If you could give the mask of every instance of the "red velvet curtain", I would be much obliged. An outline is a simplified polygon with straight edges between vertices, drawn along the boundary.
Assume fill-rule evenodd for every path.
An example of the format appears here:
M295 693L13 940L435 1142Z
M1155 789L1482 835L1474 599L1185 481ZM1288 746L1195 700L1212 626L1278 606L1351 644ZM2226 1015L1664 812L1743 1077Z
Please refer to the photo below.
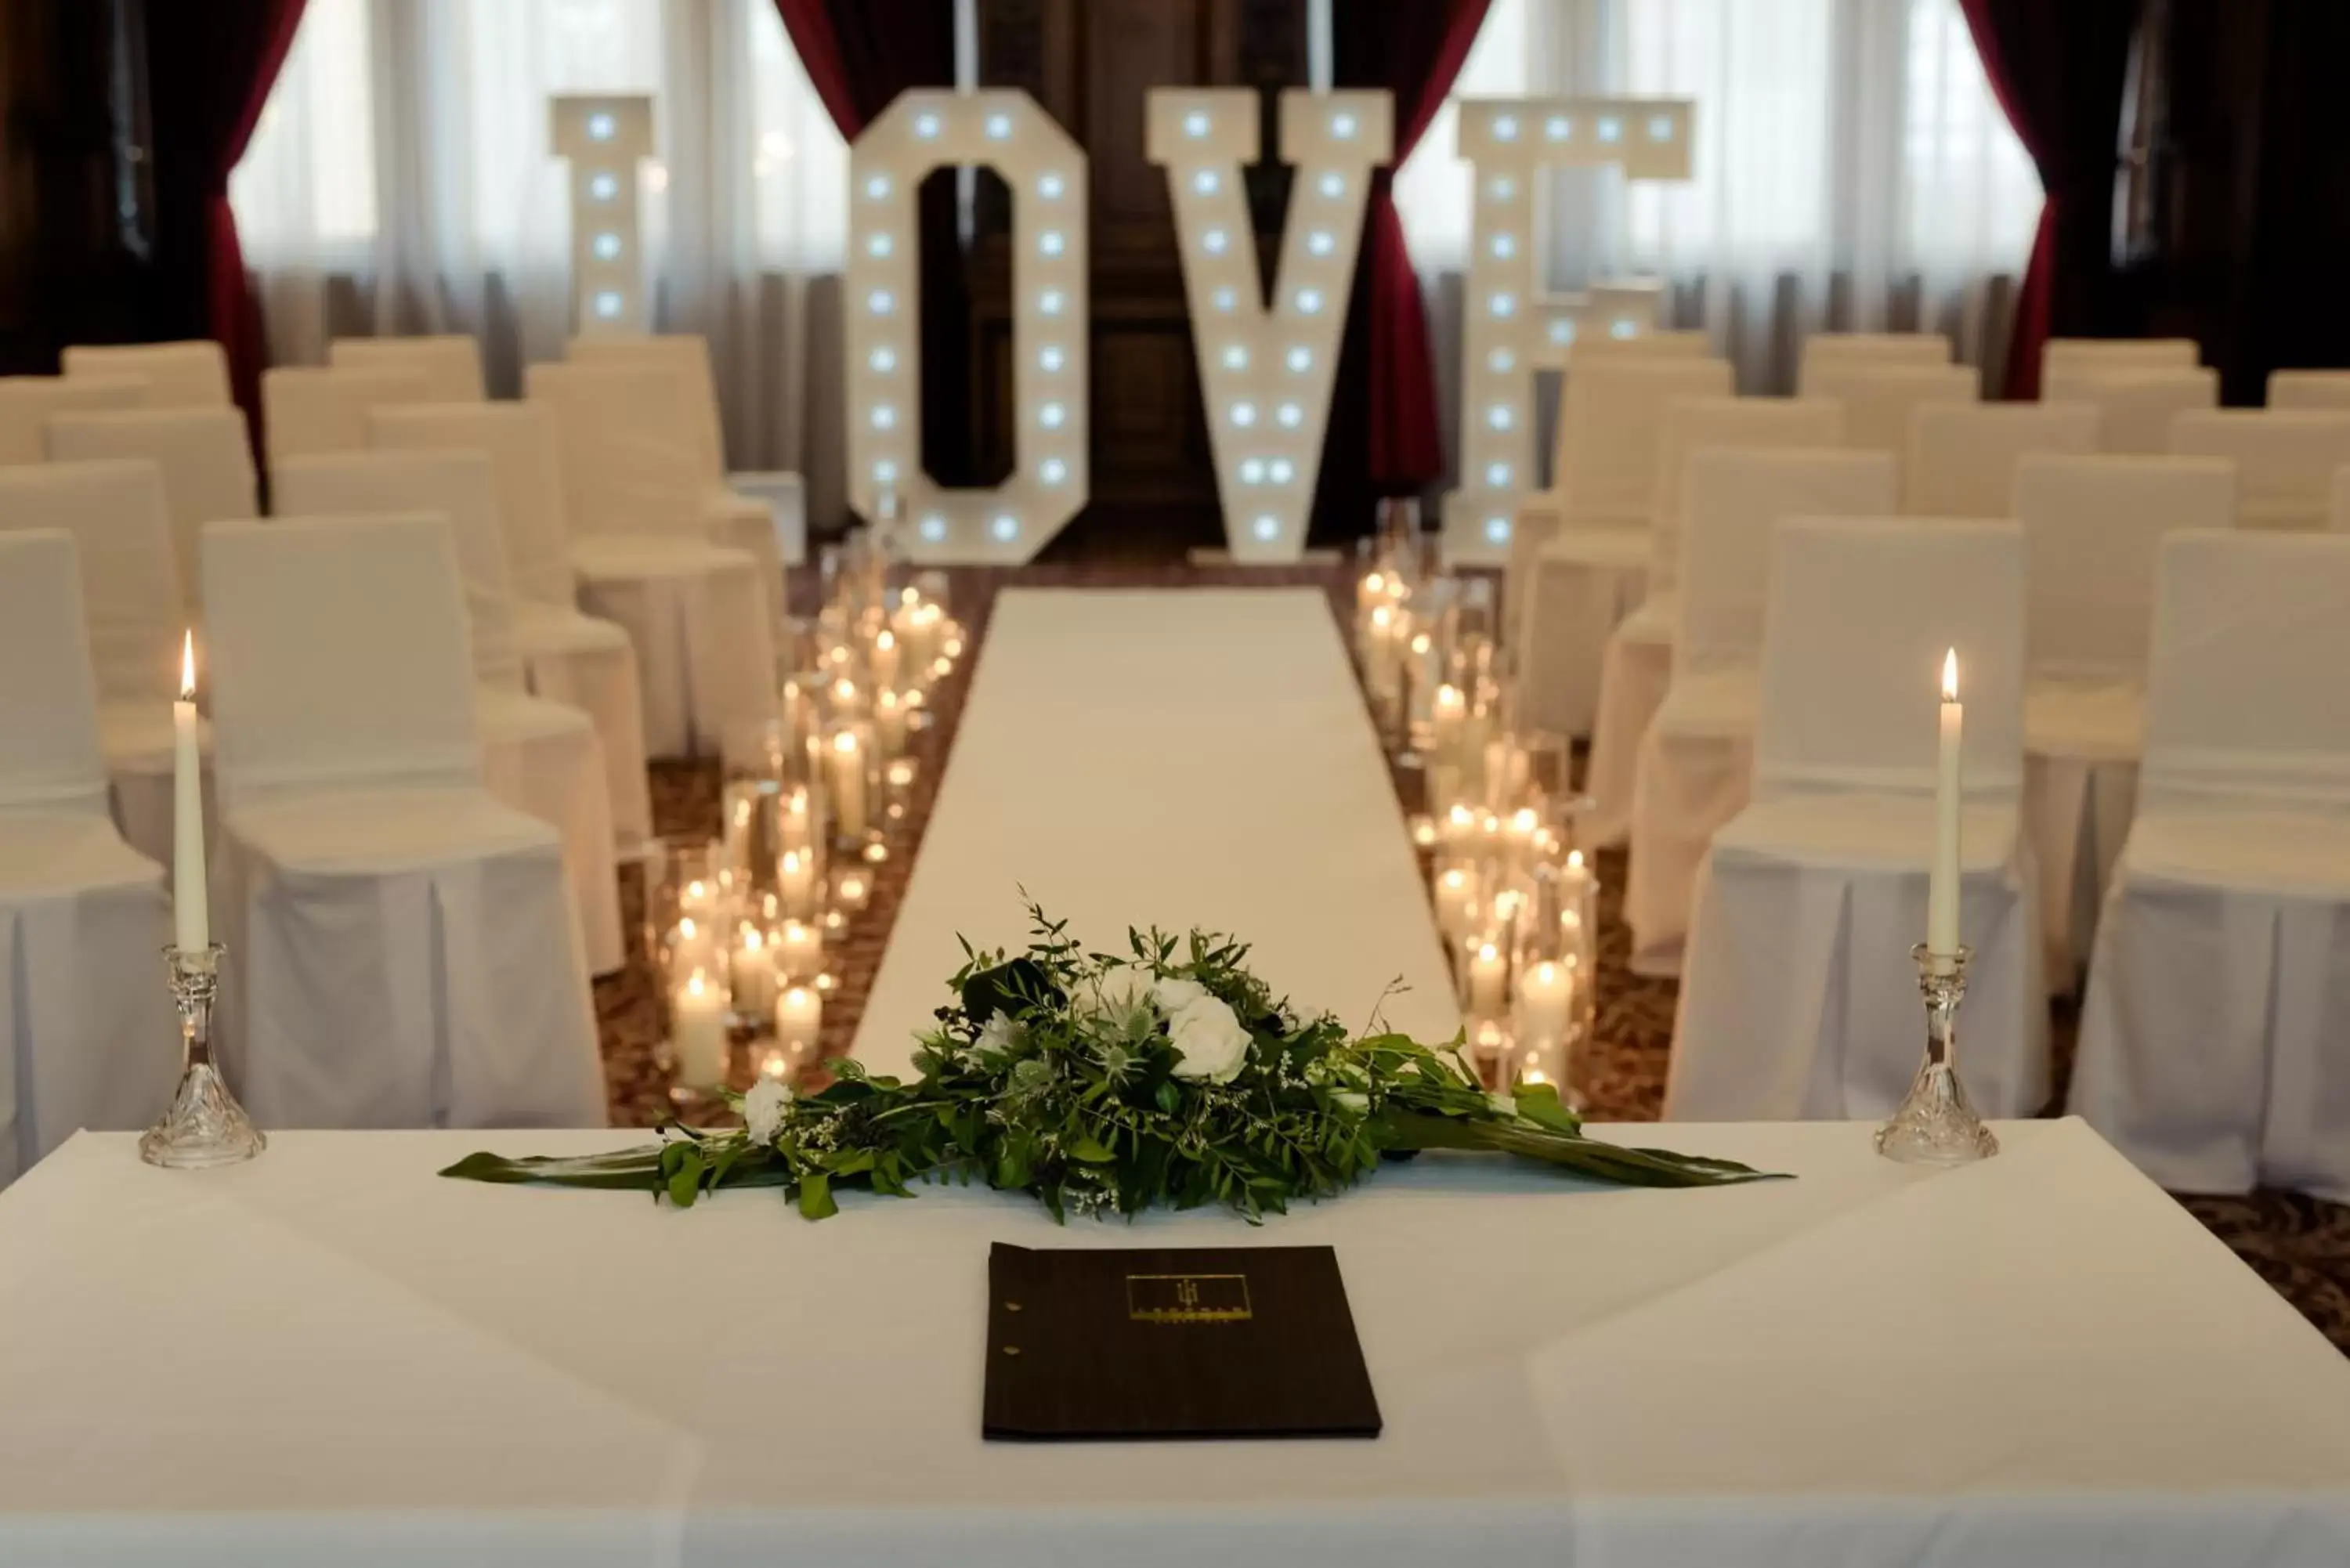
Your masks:
M2029 400L2038 396L2042 347L2054 335L2095 335L2109 314L2100 309L2099 289L2109 275L2111 211L2122 99L2129 51L2141 7L2134 0L1960 0L1990 85L2037 170L2044 192L2043 208L2018 299L2007 370L2007 396Z
M301 20L306 0L149 0L144 15L154 170L158 273L184 294L161 317L173 330L207 332L224 346L237 401L258 419L258 375L266 351L260 312L249 286L228 195L229 178L247 148Z
M1349 88L1385 88L1394 95L1394 153L1389 167L1378 172L1370 195L1365 238L1368 279L1364 303L1368 340L1367 459L1374 488L1388 494L1415 493L1441 477L1445 462L1424 304L1392 195L1392 171L1403 164L1442 106L1484 18L1489 0L1347 0L1336 6L1334 67L1337 85Z
M908 88L952 86L954 76L953 0L775 0L783 21L813 87L844 138L851 140ZM974 483L969 415L968 286L959 243L955 194L951 179L932 177L919 198L921 239L922 449L924 468L942 484ZM861 476L852 476L851 494L862 493Z

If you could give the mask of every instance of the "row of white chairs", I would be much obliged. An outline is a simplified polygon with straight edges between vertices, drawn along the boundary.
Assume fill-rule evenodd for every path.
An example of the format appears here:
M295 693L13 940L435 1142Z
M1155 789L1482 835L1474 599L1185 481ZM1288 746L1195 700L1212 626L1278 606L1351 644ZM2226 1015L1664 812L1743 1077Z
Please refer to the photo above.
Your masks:
M1924 929L1937 742L1928 680L1946 647L1959 649L1965 706L1963 940L1972 950L1960 1062L1979 1106L1991 1116L2033 1115L2049 1095L2048 1015L2040 978L2038 867L2023 820L2029 578L2043 554L2014 521L1797 515L1760 532L1770 555L1751 742L1751 794L1702 851L1665 1113L1692 1119L1877 1118L1899 1100L1918 1063L1922 1022L1909 947ZM2350 1201L2350 705L2342 697L2350 632L2350 537L2189 528L2161 535L2156 547L2142 761L2135 812L2098 927L2069 1103L2152 1178L2176 1190L2231 1192L2272 1184ZM1709 452L1726 466L1868 460Z
M783 562L801 537L792 483L757 497L728 490L700 340L649 337L577 346L574 362L532 368L525 403L485 402L470 338L338 343L331 366L266 372L264 387L274 520L263 523L245 431L213 344L70 352L67 376L0 381L0 581L58 611L0 624L0 670L24 678L0 760L0 970L38 953L36 995L0 1011L0 1044L39 1104L0 1103L0 1182L76 1126L140 1126L172 1077L138 1054L173 1041L153 964L172 835L170 711L181 627L195 623L206 656L215 926L234 950L220 1032L266 1126L373 1126L598 1121L603 1103L587 973L621 961L615 848L650 832L645 753L715 751L726 728L771 712ZM74 832L62 833L45 802L68 803Z

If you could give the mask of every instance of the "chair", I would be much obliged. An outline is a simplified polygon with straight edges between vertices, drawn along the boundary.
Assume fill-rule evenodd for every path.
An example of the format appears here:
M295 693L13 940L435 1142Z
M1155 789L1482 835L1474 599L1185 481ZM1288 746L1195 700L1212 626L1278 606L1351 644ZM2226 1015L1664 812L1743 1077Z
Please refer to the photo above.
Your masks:
M162 977L160 952L172 937L162 870L126 845L108 815L106 776L74 542L64 533L43 530L0 535L0 1186L12 1179L80 1127L129 1130L149 1125L169 1103L178 1075L179 1034Z
M154 464L143 460L107 460L0 468L0 531L56 530L69 535L77 547L90 655L97 680L99 729L117 824L134 850L163 866L173 863L175 744L171 705L177 692L182 631L187 624L181 577L161 479Z
M1980 373L1969 366L1848 361L1817 365L1801 389L1802 397L1833 399L1844 404L1845 442L1853 448L1887 452L1898 466L1906 462L1916 411L1922 407L1976 402L1980 400Z
M2222 409L2182 413L2172 423L2170 449L2174 454L2222 457L2236 462L2238 527L2291 531L2320 530L2327 526L2334 471L2350 462L2350 410Z
M574 337L567 356L576 363L666 369L680 377L692 432L697 467L708 483L712 543L745 551L759 558L775 607L780 611L784 566L801 564L802 557L786 552L786 520L765 497L743 491L726 466L723 421L706 337L699 334L637 334L618 332Z
M774 639L762 567L751 554L710 544L703 508L705 493L673 374L634 368L542 363L527 370L529 400L550 410L556 429L569 524L571 560L586 610L627 628L643 680L645 742L652 755L716 754L728 726L765 720L775 703Z
M2183 369L2076 371L2043 385L2043 399L2046 404L2076 403L2095 407L2099 414L2099 447L2106 452L2156 456L2168 452L2171 422L2181 412L2216 408L2219 390L2217 371L2204 366Z
M228 1059L256 1122L269 1127L595 1126L606 1120L604 1086L574 897L555 830L497 802L483 784L462 576L452 527L443 518L410 516L221 524L208 528L203 544L222 848L217 873L231 972L223 989Z
M115 410L144 407L146 385L135 378L94 376L79 379L37 376L0 376L0 466L38 463L47 460L46 424L48 419L59 413Z
M2350 410L2350 369L2272 369L2267 382L2266 405L2272 409L2323 410Z
M1901 1100L1918 1065L1923 1022L1911 947L1924 936L1936 807L1936 690L1945 649L1957 649L1965 711L1961 940L1971 948L1963 1073L1977 1106L1988 1116L2026 1116L2041 1108L2047 1088L2048 1030L2033 863L2022 829L2024 553L2021 529L2011 521L1803 518L1780 524L1773 552L1752 803L1717 834L1699 877L1665 1103L1669 1119L1878 1119Z
M1914 412L1910 444L1903 472L1903 511L1912 514L1948 517L2004 517L2012 515L2014 471L2019 459L2033 453L2086 454L2097 449L2098 412L2093 408L2066 404L1979 403L1921 407Z
M175 554L182 571L183 602L192 608L199 606L200 580L195 569L201 528L214 521L248 519L259 515L257 487L243 416L232 408L174 407L115 412L60 414L49 421L47 447L52 461L68 462L125 458L146 459L161 472L171 521Z
M2054 990L2071 990L2079 955L2087 951L2097 904L2128 826L2141 739L2147 637L2160 541L2174 531L2232 526L2235 475L2228 464L2212 459L2033 455L2016 464L2014 514L2023 527L2028 563L2025 815L2040 874L2047 975Z
M1730 396L1732 372L1725 360L1667 356L1625 356L1591 359L1569 375L1562 416L1560 504L1554 512L1523 511L1520 519L1548 534L1533 541L1516 634L1523 719L1534 729L1586 735L1596 718L1598 679L1607 637L1641 597L1649 549L1659 435L1667 405L1685 398Z
M2043 384L2086 371L2110 372L2191 369L2199 363L2200 347L2194 339L2176 338L2143 339L2051 337L2044 342L2042 361Z
M2265 1184L2350 1202L2350 1098L2345 1098L2350 957L2343 945L2350 878L2350 702L2344 700L2344 669L2350 664L2350 537L2187 532L2165 539L2158 573L2137 810L2106 898L2089 975L2070 1106L2154 1180L2175 1191L2242 1192Z
M1644 600L1609 636L1603 655L1594 732L1585 789L1593 805L1577 823L1580 838L1610 846L1622 841L1628 829L1635 763L1639 742L1669 681L1674 628L1678 617L1678 576L1688 461L1692 452L1717 447L1835 447L1841 441L1841 409L1831 401L1763 398L1691 399L1669 405L1659 430L1654 510Z
M480 402L405 406L378 410L372 417L373 441L378 450L473 450L487 453L496 484L512 590L513 635L527 689L537 696L584 710L596 726L605 760L614 833L624 852L653 835L644 737L643 701L636 656L626 629L612 621L588 617L577 606L555 426L546 409L527 404Z
M421 374L408 371L301 366L272 368L262 372L263 429L267 462L273 481L286 460L319 454L364 451L369 443L369 414L377 406L422 401L429 385Z
M1678 973L1697 874L1714 834L1748 804L1772 531L1785 518L1804 516L1884 516L1893 513L1896 492L1894 460L1881 452L1708 448L1689 458L1675 651L1666 694L1636 747L1629 828L1631 851L1624 911L1633 932L1632 968L1651 976Z
M617 971L626 960L619 905L614 835L604 758L593 724L580 709L531 696L524 689L522 659L515 639L506 550L491 459L480 451L371 452L289 459L277 472L278 505L286 514L307 516L415 513L444 516L451 522L464 584L476 681L473 703L487 788L501 802L545 821L561 835L591 973Z
M481 402L487 398L478 344L473 337L463 333L393 337L334 338L328 347L328 365L338 369L399 372L421 376L426 383L422 396L411 400L429 403Z
M144 406L151 409L227 408L234 405L226 358L219 343L206 339L157 343L67 346L61 353L62 372L68 379L130 377L145 382Z
M1804 340L1798 371L1799 395L1809 396L1814 374L1820 368L1840 365L1949 365L1952 357L1951 340L1944 334L1926 332L1820 332L1808 335Z

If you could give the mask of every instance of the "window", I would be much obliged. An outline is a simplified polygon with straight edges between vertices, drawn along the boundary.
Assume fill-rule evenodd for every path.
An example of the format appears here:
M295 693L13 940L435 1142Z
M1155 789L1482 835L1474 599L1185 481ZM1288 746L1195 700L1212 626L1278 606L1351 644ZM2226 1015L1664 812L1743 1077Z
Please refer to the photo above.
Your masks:
M251 265L263 267L298 262L334 265L364 256L378 224L372 134L373 96L369 60L368 0L310 0L276 89L263 111L244 160L233 173L230 190L244 250Z

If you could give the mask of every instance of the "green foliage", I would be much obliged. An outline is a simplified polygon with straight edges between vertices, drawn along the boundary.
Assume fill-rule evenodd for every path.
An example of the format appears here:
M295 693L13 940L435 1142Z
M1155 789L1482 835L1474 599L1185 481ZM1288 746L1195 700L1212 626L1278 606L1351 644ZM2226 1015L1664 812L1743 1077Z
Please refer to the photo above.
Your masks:
M1584 1137L1579 1119L1548 1085L1521 1086L1513 1098L1488 1095L1451 1044L1435 1049L1392 1032L1356 1038L1331 1015L1301 1020L1245 967L1247 947L1218 934L1129 930L1125 954L1089 953L1032 903L1032 940L1023 955L973 950L949 983L954 998L916 1045L916 1082L870 1075L854 1061L837 1061L829 1086L789 1104L774 1141L672 1126L655 1147L579 1159L515 1158L476 1153L442 1173L464 1179L641 1189L684 1208L718 1187L781 1186L809 1220L834 1215L842 1187L902 1197L915 1182L977 1180L1033 1194L1056 1217L1222 1205L1253 1220L1351 1187L1383 1158L1433 1148L1486 1150L1534 1158L1608 1182L1646 1186L1713 1186L1763 1178L1736 1163L1623 1147ZM1147 999L1151 983L1189 981L1227 1005L1249 1034L1247 1060L1228 1083L1180 1075L1163 1007Z

